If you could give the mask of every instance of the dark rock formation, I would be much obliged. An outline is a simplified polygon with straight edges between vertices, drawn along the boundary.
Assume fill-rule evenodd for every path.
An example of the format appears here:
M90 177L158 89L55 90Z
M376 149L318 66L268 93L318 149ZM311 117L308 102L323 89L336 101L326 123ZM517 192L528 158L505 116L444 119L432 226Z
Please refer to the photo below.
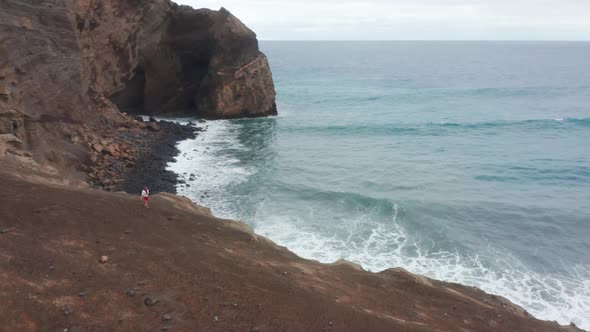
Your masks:
M255 34L225 9L216 11L179 6L167 0L0 0L0 136L0 150L2 154L11 148L31 151L36 161L66 170L71 175L82 177L92 146L121 127L148 129L120 111L139 114L190 115L211 118L226 118L276 114L274 86L266 58L259 50Z
M274 86L266 57L259 50L255 34L227 10L214 11L206 9L195 10L186 6L179 6L163 0L144 1L141 6L128 1L93 1L85 8L78 8L77 25L84 51L83 55L88 84L97 90L104 91L119 108L130 113L153 114L188 114L211 118L219 118L272 115L276 113Z

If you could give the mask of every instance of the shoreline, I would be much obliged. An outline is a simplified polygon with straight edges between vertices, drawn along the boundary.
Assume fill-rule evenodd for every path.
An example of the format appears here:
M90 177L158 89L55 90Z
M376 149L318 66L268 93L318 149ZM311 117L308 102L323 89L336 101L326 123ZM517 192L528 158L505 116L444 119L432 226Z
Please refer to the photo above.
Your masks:
M0 180L8 186L0 194L0 250L7 259L0 259L0 269L7 273L0 280L0 292L6 295L7 302L0 304L0 318L9 330L35 330L39 328L54 330L114 329L123 330L161 330L191 331L196 329L210 331L364 331L580 331L575 325L565 326L534 318L522 308L499 296L488 294L478 288L434 280L410 273L399 268L373 274L342 260L329 265L305 259L261 236L255 234L242 223L214 218L207 210L182 197L163 193L154 195L152 208L146 210L134 195L61 185L48 185L35 176L28 180L15 178L13 174L0 172Z
M179 175L166 169L168 163L174 160L180 153L177 147L178 142L196 137L205 128L193 126L191 122L186 125L175 122L151 118L148 122L139 121L139 129L126 129L115 132L104 144L104 151L98 151L89 170L89 177L91 186L109 191L122 191L132 194L139 194L145 185L149 187L152 194L163 192L177 194L176 187L180 181Z
M173 161L183 153L178 148L178 143L190 139L196 138L200 132L204 131L208 126L197 127L194 122L202 122L197 119L185 119L190 123L186 124L179 123L169 118L163 118L158 121L152 118L147 123L148 125L157 124L159 128L155 133L150 131L146 136L148 139L143 140L135 159L136 165L129 172L125 173L122 187L125 192L135 195L146 182L153 195L160 192L177 194L177 186L188 185L182 178L182 174L174 172L168 169L168 164ZM128 138L132 137L137 140L138 135L131 135L127 134L123 135ZM193 200L187 197L194 205L203 204L198 201ZM403 268L399 266L392 266L388 269ZM459 284L465 287L475 287L463 284ZM357 265L351 262L343 261L348 264ZM433 279L442 282L453 282L448 281ZM409 272L415 275L422 277L422 275ZM263 235L255 234L258 236L263 237ZM478 290L482 288L475 286ZM204 209L209 209L205 205ZM231 222L237 222L232 219ZM145 135L144 131L141 135ZM536 319L544 319L539 317Z

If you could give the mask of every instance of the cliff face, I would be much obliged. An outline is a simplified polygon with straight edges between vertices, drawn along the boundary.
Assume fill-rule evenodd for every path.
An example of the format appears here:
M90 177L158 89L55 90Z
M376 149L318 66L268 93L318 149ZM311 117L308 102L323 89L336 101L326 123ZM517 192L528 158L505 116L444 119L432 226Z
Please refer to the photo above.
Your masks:
M274 86L266 57L259 51L256 35L234 16L223 8L219 11L204 9L196 10L161 0L141 1L106 1L76 2L76 23L82 47L82 55L86 84L108 96L121 109L132 113L155 114L192 114L210 118L221 118L270 115L276 113Z
M11 150L30 150L37 160L68 168L79 167L80 161L87 159L90 146L108 132L119 128L139 126L122 113L188 115L217 118L276 115L274 86L266 57L259 51L255 34L225 9L216 11L179 6L167 0L1 0L0 5L0 147L0 155Z

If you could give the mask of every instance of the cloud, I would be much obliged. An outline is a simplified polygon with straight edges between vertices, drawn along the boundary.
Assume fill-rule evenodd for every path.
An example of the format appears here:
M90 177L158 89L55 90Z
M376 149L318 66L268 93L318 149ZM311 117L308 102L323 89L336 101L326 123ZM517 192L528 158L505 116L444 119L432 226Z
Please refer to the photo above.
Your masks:
M223 6L232 12L257 33L260 39L341 40L359 39L368 40L414 40L418 39L439 40L488 39L573 40L590 40L590 0L398 0L302 0L298 1L286 0L255 0L246 2L242 0L177 0L178 3L199 7L218 9Z

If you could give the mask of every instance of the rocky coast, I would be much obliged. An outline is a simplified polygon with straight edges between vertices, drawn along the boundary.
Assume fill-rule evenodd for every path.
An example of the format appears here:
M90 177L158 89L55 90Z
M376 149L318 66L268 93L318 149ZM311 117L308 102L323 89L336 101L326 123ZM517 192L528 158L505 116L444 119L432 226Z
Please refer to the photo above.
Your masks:
M346 261L325 264L303 259L253 232L242 222L217 219L207 209L174 194L177 177L164 168L177 153L176 142L198 135L203 125L184 125L140 118L136 115L181 116L212 119L276 115L275 92L266 56L258 49L256 35L227 10L194 9L165 0L60 0L44 1L0 0L0 215L0 331L459 331L579 331L576 327L538 320L507 300L470 287L428 279L397 268L374 274ZM147 183L154 193L149 210L138 199L139 190Z
M167 165L179 152L175 144L182 140L193 138L204 128L192 124L185 125L169 121L158 121L152 118L146 123L139 117L140 121L137 128L121 128L110 137L92 146L93 150L91 157L92 163L89 172L90 184L97 188L112 191L124 191L130 193L139 193L144 186L149 186L152 193L164 192L176 193L176 185L179 180L177 175L165 169Z

